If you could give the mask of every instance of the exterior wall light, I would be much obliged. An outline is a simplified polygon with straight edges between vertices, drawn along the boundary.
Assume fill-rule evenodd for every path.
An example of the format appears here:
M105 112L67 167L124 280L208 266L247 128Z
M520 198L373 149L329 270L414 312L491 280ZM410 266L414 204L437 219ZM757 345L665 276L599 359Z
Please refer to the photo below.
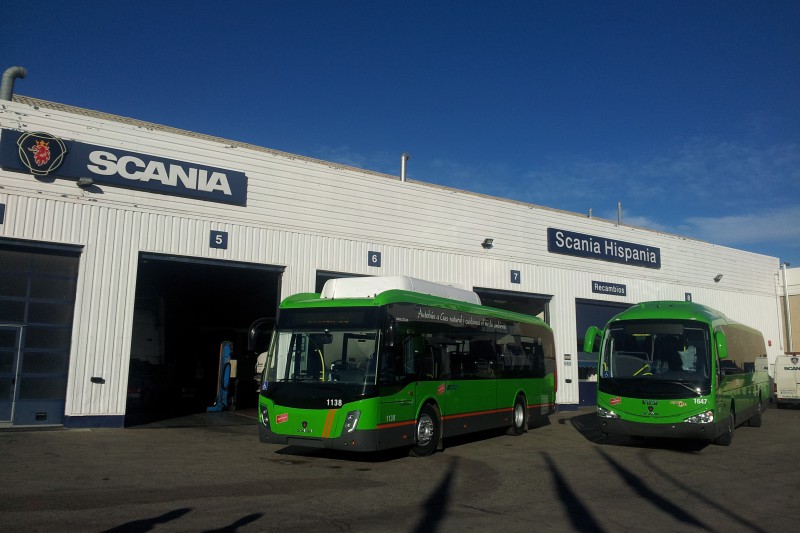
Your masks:
M720 282L723 277L723 274L718 274L714 277L714 281L718 283L719 282Z
M485 238L481 245L484 249L491 249L493 246L493 239L489 238Z
M76 184L78 187L83 188L88 188L94 185L94 181L92 178L82 177L84 178L79 178Z

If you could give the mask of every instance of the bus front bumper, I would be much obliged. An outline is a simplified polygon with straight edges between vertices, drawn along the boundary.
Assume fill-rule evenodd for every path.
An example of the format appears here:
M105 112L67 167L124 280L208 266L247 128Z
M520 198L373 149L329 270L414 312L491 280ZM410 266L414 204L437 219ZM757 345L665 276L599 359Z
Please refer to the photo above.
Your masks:
M713 440L719 436L719 429L716 423L660 423L655 421L646 423L632 421L616 418L608 418L598 417L601 430L604 434L613 435L622 435L638 437L678 438L683 439Z
M370 430L355 430L342 436L334 438L323 438L304 435L289 435L276 433L259 423L259 440L264 443L277 444L313 448L320 448L347 451L364 452L377 451L379 447L378 432Z

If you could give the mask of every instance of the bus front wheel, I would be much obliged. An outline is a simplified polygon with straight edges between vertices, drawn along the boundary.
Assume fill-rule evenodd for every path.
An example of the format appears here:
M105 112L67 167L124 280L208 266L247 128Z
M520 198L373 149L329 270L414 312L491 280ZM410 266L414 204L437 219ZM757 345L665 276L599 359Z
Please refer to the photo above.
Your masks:
M512 425L509 429L509 434L516 436L522 435L527 430L527 407L523 396L518 396L515 401L512 416Z
M437 448L441 433L441 428L439 418L435 410L429 403L422 407L415 428L415 437L416 443L411 451L412 456L423 457L431 454Z

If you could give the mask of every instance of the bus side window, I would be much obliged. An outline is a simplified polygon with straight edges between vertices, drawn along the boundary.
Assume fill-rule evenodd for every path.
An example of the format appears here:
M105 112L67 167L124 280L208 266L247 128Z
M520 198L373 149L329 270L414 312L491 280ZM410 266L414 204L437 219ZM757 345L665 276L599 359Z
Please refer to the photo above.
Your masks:
M412 379L416 379L421 360L421 351L422 339L419 337L413 336L409 336L404 338L400 373L405 377L409 377Z
M445 362L443 355L444 351L442 346L438 344L428 342L427 336L424 340L421 363L420 380L427 380L446 379L449 375L449 370L450 366L449 361Z
M497 356L494 339L488 338L489 339L474 339L470 344L469 359L472 364L471 373L469 377L484 379L494 377L495 368L497 363Z

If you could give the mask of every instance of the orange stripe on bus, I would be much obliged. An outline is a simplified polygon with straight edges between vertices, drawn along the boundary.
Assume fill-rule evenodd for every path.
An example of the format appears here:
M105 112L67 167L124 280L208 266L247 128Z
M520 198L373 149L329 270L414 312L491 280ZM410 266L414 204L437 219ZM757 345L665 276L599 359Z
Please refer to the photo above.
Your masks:
M445 420L449 420L468 417L477 416L500 413L514 411L511 407L491 410L446 415L442 417ZM549 404L531 404L527 405L527 408L553 407L555 405L551 403Z
M416 424L416 420L410 420L408 421L395 422L393 423L379 424L375 427L378 429L384 429Z
M329 410L326 416L325 423L323 428L322 437L325 438L329 438L333 426L333 422L335 418L336 410Z
M443 416L443 419L447 420L467 417L484 415L498 413L510 410L508 409L496 409L484 411L463 413L456 414Z

